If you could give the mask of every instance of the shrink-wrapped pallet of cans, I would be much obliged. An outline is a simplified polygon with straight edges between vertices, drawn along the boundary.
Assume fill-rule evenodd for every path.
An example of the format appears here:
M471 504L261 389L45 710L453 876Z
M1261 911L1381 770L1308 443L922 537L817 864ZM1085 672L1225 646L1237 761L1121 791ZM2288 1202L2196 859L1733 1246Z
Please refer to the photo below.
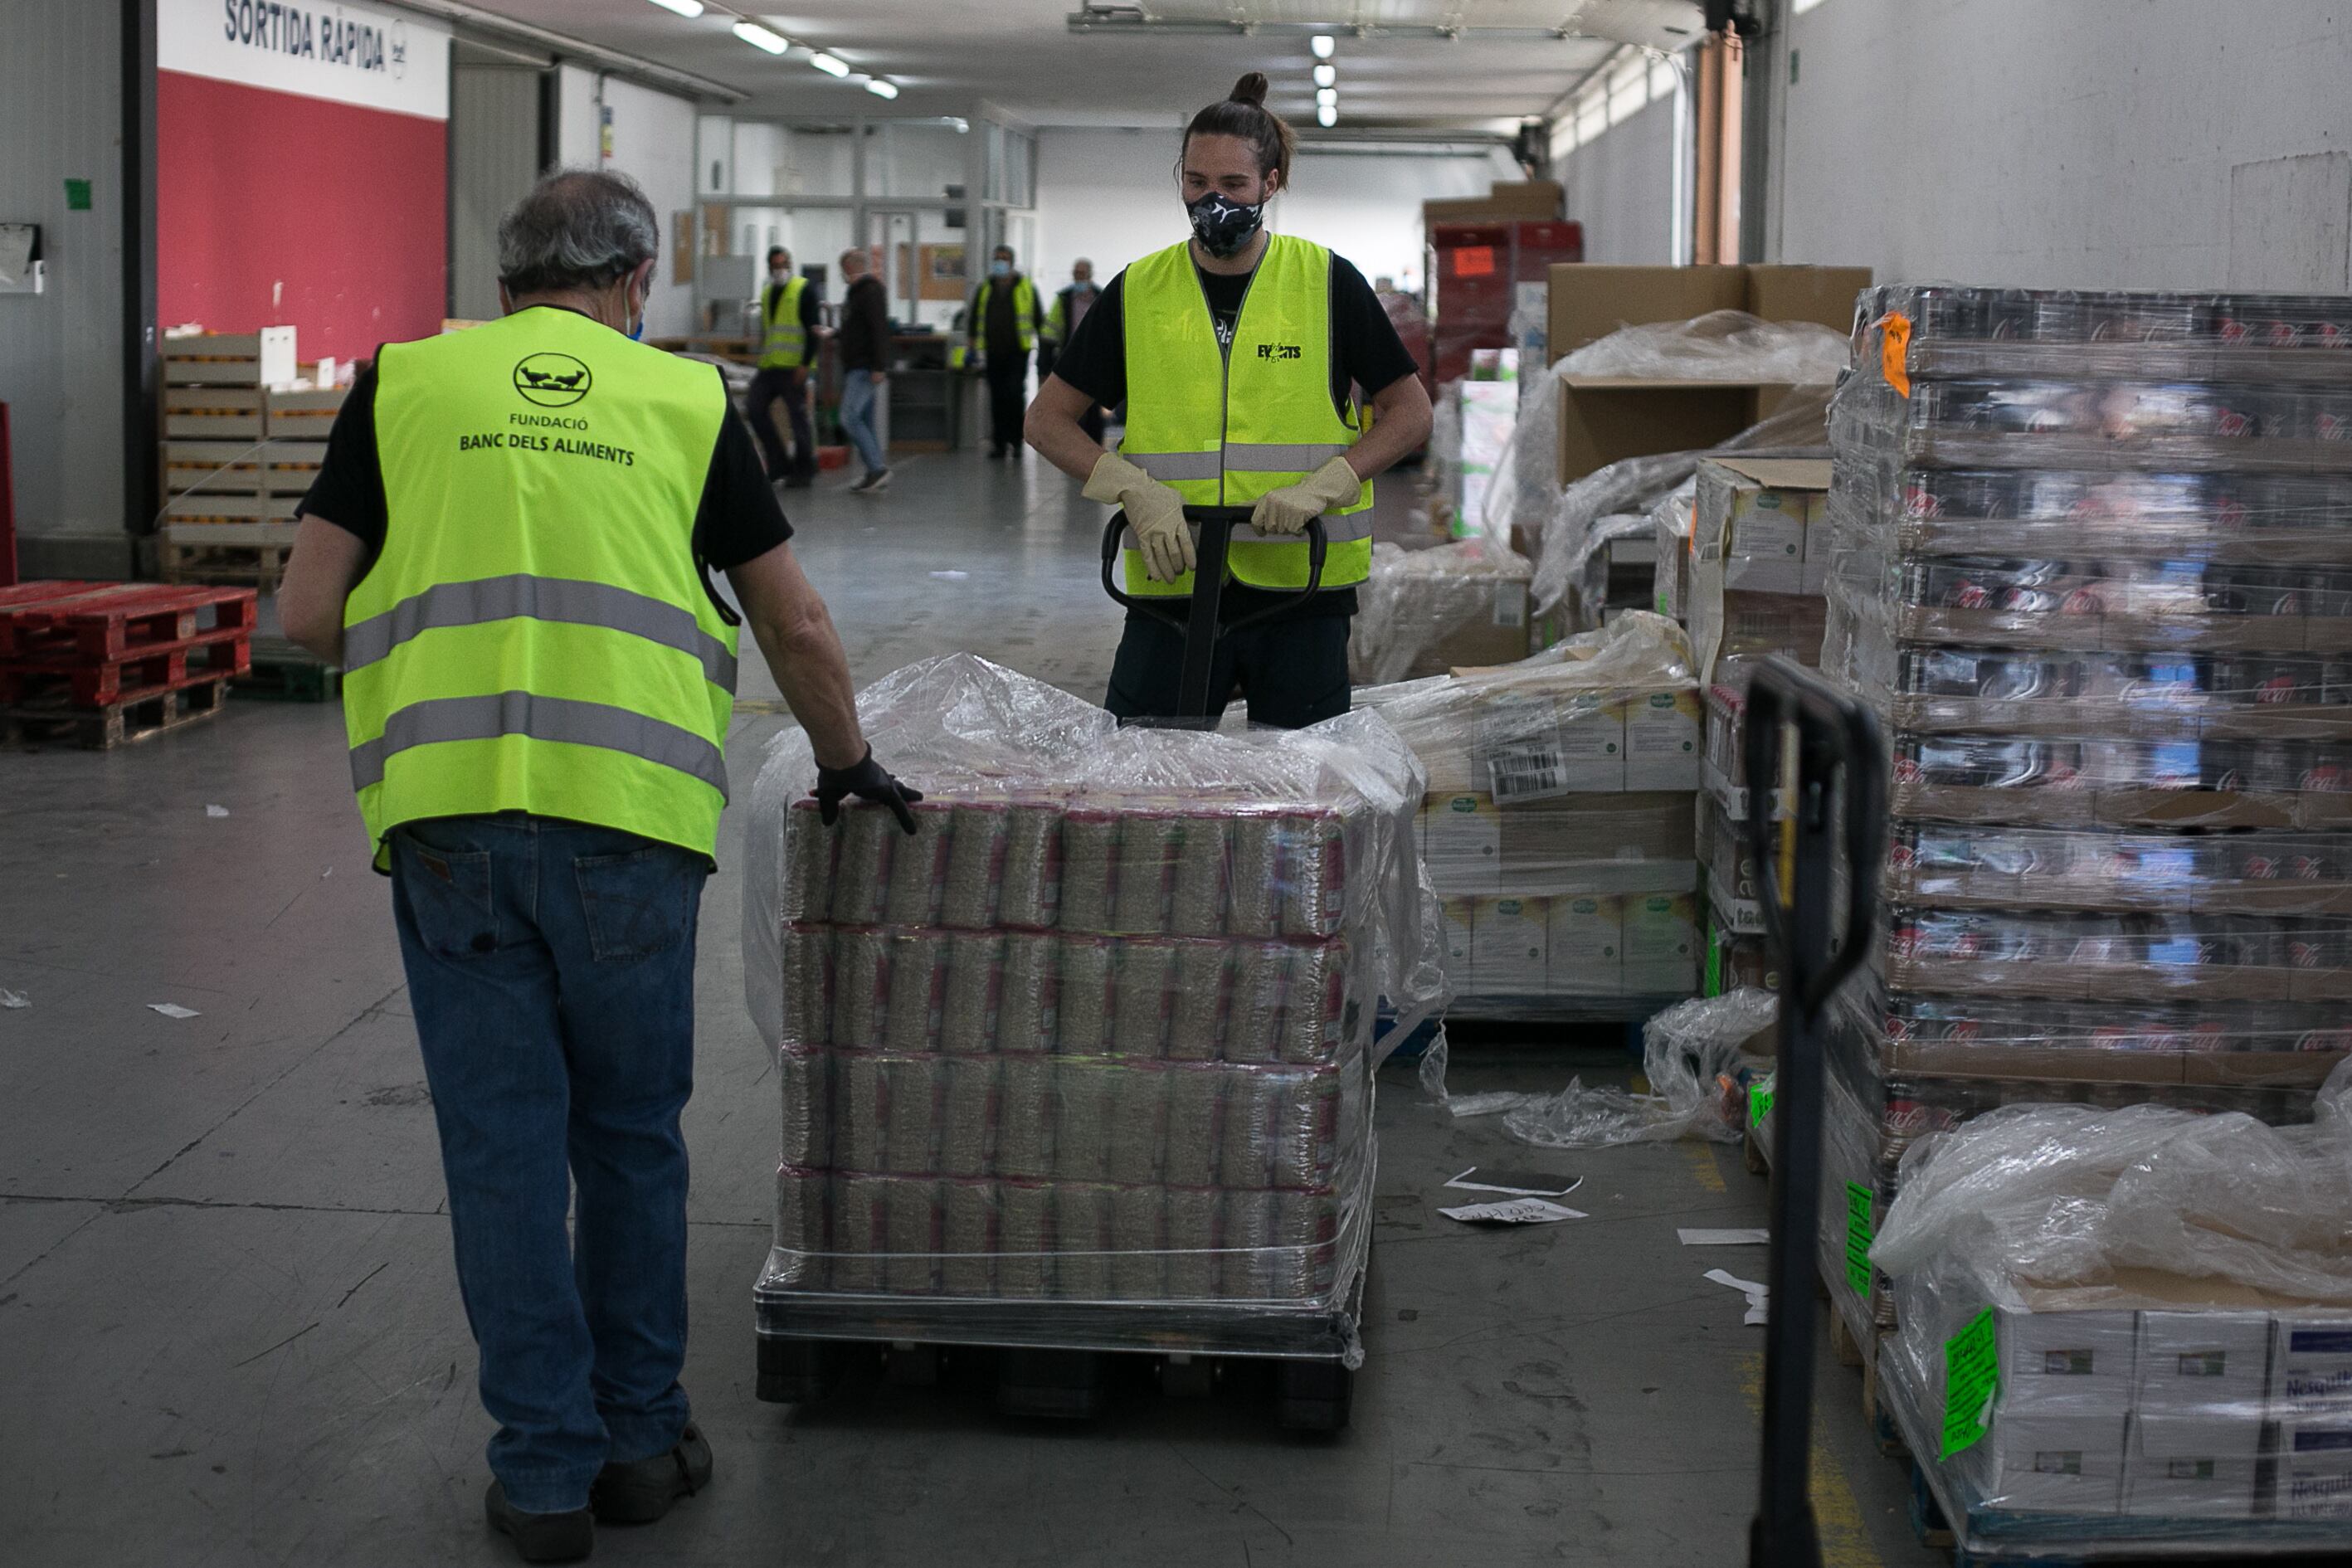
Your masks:
M2147 1106L2293 1121L2347 1049L2342 1005L2352 994L2352 906L2344 898L2352 814L2352 300L1892 286L1864 291L1857 309L1853 367L1832 403L1828 626L1822 667L1881 716L1891 763L1883 930L1867 971L1841 1002L1832 1058L1835 1172L1820 1243L1833 1297L1864 1342L1902 1315L1884 1274L1856 1263L1906 1180L1901 1156L1916 1138L2022 1104Z
M860 717L880 752L924 792L910 836L887 810L851 802L830 825L806 790L814 768L798 731L779 738L755 784L745 940L748 1000L781 1065L783 1117L774 1246L758 1292L763 1333L833 1333L1075 1348L1353 1349L1353 1306L1369 1246L1376 1026L1413 1023L1443 999L1434 911L1412 830L1424 781L1415 756L1376 715L1352 714L1305 731L1234 734L1118 726L1103 710L967 655L902 669L863 695Z

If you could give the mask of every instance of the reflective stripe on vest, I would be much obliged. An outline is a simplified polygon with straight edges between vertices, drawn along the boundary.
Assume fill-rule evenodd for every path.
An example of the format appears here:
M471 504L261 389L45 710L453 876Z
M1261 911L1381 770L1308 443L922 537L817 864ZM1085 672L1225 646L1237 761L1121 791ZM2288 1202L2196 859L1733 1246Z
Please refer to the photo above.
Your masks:
M801 302L807 286L807 279L794 276L780 288L771 284L763 292L765 307L765 328L760 368L799 367L806 363L806 331L800 317Z
M722 752L737 667L737 635L712 600L693 548L693 526L729 405L714 369L637 344L577 313L535 307L465 332L385 347L378 362L374 418L388 512L383 549L345 604L345 710L355 788L378 854L392 828L418 818L517 811L613 827L711 855L727 783Z
M700 628L690 611L609 584L516 575L436 584L383 613L346 628L343 664L347 674L389 656L393 649L430 629L470 626L519 617L611 628L690 654L703 665L707 679L732 695L737 684L737 657L725 642Z
M1360 433L1333 404L1329 254L1324 247L1292 237L1272 236L1246 289L1229 349L1221 346L1189 245L1177 245L1137 261L1124 273L1122 323L1127 363L1150 366L1151 374L1129 376L1127 425L1120 453L1196 505L1245 505L1276 489L1297 483L1353 446ZM1234 530L1228 570L1235 580L1258 588L1298 588L1307 583L1309 547L1301 536L1263 539L1245 527ZM1352 503L1324 514L1328 548L1321 584L1334 588L1360 584L1370 575L1370 525L1345 521L1370 508L1372 489L1366 482ZM1189 595L1190 576L1171 584L1150 581L1130 537L1124 565L1128 590L1136 595Z
M1036 339L1035 323L1036 311L1035 294L1032 280L1024 275L1013 279L1013 308L1018 345L1024 351L1034 350ZM995 279L990 279L981 284L975 299L972 332L985 348L988 329L987 313Z

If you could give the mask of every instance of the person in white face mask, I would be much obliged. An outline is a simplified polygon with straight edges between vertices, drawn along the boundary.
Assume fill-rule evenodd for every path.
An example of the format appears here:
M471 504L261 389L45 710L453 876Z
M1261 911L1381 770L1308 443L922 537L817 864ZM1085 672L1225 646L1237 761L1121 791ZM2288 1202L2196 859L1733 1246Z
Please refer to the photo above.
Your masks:
M761 294L761 353L748 395L750 420L761 445L771 479L790 489L813 484L817 468L811 409L811 368L816 363L822 290L813 280L793 275L791 253L778 246L768 252L769 279ZM788 454L773 417L773 404L784 403L793 433L793 448Z
M989 384L992 413L990 458L999 459L1017 456L1021 447L1024 400L1031 356L1045 326L1042 306L1034 282L1016 268L1014 251L1007 245L995 247L987 276L976 291L966 320L970 346Z

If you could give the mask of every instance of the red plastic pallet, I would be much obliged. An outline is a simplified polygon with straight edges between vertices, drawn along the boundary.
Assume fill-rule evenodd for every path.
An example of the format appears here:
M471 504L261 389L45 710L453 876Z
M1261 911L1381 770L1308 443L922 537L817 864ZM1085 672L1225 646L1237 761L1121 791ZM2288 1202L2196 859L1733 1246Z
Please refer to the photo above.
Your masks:
M247 626L230 626L204 632L177 643L142 648L120 659L87 660L69 655L52 655L32 659L0 660L0 704L12 707L42 700L63 689L75 708L95 708L122 700L126 692L152 694L194 682L245 675L251 669L251 632Z

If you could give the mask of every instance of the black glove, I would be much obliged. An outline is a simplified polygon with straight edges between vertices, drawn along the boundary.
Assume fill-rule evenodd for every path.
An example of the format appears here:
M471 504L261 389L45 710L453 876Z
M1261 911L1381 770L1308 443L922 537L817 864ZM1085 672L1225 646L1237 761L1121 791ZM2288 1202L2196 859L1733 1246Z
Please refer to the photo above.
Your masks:
M831 769L820 765L814 795L819 803L821 821L829 828L838 820L841 799L850 795L889 807L907 834L915 835L919 826L909 805L925 798L919 792L899 782L875 762L870 746L859 763L848 769Z

